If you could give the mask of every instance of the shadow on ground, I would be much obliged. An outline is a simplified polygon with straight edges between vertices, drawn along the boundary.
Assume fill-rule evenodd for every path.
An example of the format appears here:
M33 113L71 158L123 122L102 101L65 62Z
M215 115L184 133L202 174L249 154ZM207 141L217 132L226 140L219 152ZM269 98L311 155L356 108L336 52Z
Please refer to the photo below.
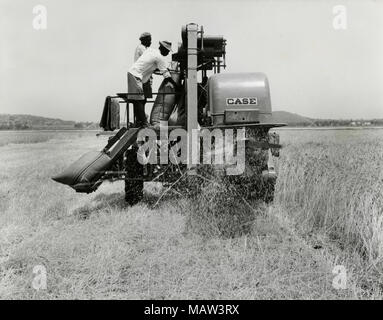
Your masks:
M85 219L89 218L93 214L102 211L114 209L118 209L123 210L128 208L124 198L124 193L102 193L98 194L86 204L73 210L73 215L80 219Z
M125 194L122 192L116 192L112 193L99 193L86 204L73 210L73 215L80 219L85 219L89 218L92 214L103 211L108 210L127 210L131 207L125 202ZM173 202L178 196L172 192L160 193L145 190L144 193L143 198L139 204L146 206L151 209L157 209L160 207L169 205L169 201Z

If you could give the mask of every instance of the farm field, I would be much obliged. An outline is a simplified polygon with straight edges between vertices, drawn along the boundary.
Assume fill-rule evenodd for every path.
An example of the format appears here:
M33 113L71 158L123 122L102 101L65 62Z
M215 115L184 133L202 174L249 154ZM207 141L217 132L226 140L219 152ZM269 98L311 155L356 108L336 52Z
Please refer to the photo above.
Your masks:
M283 147L276 165L279 175L274 203L256 217L250 234L228 239L212 235L202 235L186 227L192 212L188 199L169 194L157 202L162 190L160 186L150 183L146 184L144 201L133 207L125 207L123 182L105 183L93 194L76 194L71 188L54 182L50 178L89 150L100 149L106 144L107 136L96 137L94 132L0 132L0 298L5 299L346 299L383 299L383 129L343 130L292 130L278 129ZM38 291L33 288L34 266L43 265L47 271L47 289ZM335 266L342 266L346 272L346 284L341 288L333 285Z

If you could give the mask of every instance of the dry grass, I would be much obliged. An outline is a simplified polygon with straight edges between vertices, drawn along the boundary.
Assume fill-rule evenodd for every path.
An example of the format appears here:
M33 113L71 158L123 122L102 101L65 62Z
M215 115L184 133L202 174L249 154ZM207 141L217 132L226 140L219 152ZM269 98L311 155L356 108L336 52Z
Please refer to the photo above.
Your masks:
M94 135L94 132L86 131L69 131L64 133L59 131L39 131L35 130L23 131L0 131L0 147L10 144L26 144L46 142L52 139L66 139L74 139Z
M11 144L1 147L0 162L0 297L7 299L19 298L28 299L116 298L165 299L193 298L218 299L306 299L381 298L379 291L371 288L371 281L378 283L379 249L382 243L378 238L379 225L375 220L381 216L380 195L372 208L367 195L375 195L373 173L382 157L378 133L345 135L333 138L332 133L321 132L318 137L315 132L302 133L283 131L281 135L286 147L279 163L280 177L275 205L259 213L255 203L249 230L233 238L224 236L214 228L216 220L207 221L210 212L244 212L244 207L231 196L226 198L224 189L206 187L199 204L182 198L164 197L156 208L152 208L160 191L148 184L143 203L126 209L123 199L123 184L119 182L114 184L104 183L96 193L91 195L76 194L69 188L51 181L50 177L88 150L102 148L107 138L97 138L92 135L76 139L53 138L47 142L24 145ZM332 286L332 266L344 262L350 272L348 290L335 290ZM33 266L43 264L48 272L48 290L36 291L31 287ZM344 157L361 171L343 171L336 166ZM370 174L368 182L355 178L356 172ZM357 164L362 154L369 159L371 166ZM347 188L353 186L359 200L354 200ZM204 197L215 198L208 207L203 205ZM346 179L343 183L332 177L330 171ZM315 250L312 244L320 242L322 249ZM338 199L330 190L337 188ZM328 161L318 155L329 155ZM364 237L357 231L363 227ZM353 259L348 258L353 251Z
M302 131L299 135L294 131L282 131L287 143L279 162L280 179L278 183L277 198L276 203L287 209L288 215L294 223L294 227L305 237L332 243L343 251L343 258L347 263L358 266L359 283L368 293L382 295L383 289L383 136L383 130L347 130L341 131Z
M248 235L252 230L257 219L265 214L266 206L263 202L259 203L254 202L250 203L243 197L235 187L221 178L216 177L213 179L200 176L197 176L190 182L198 185L195 194L186 202L188 207L183 210L187 212L186 227L186 231L208 238L220 237L221 238L233 238Z

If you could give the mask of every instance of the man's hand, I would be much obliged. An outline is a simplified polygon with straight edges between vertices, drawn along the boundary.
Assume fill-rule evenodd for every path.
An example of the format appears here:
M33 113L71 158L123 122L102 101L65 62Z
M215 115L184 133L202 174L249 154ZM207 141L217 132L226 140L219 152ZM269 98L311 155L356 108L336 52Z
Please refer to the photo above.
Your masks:
M166 77L165 80L166 84L170 83L174 85L175 84L174 80L170 77Z
M165 85L171 84L174 88L178 91L181 86L177 85L177 83L170 77L166 78L165 79Z

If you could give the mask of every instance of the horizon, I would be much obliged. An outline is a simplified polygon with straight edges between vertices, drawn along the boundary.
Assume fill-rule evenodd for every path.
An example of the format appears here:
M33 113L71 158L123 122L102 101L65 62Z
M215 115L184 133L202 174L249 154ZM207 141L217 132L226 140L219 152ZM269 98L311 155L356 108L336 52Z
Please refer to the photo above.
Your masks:
M303 2L298 0L286 1L243 1L240 5L232 0L221 1L217 7L217 1L164 0L160 3L149 0L138 2L116 0L112 2L104 0L76 2L72 0L64 2L49 0L41 1L47 10L47 29L36 31L33 27L33 8L38 4L33 0L21 0L16 3L10 0L0 0L0 42L0 113L27 114L63 119L76 119L66 121L96 121L101 115L105 96L126 90L126 73L132 63L134 50L139 43L138 37L144 30L153 34L152 48L156 48L159 40L166 39L171 41L175 53L182 25L193 21L203 26L207 35L223 35L227 40L227 72L261 71L269 78L273 111L285 111L315 119L383 119L383 93L381 86L383 82L383 22L380 18L383 12L383 1L341 1ZM334 8L340 4L345 7L347 15L346 29L334 29ZM136 12L146 12L152 17L142 25ZM153 90L156 91L161 81L160 77L155 77Z
M383 116L382 118L316 118L310 117L296 113L284 110L274 110L271 112L284 112L308 119L309 120L319 120L326 121L324 120L339 121L359 121L378 120L383 120ZM78 122L87 122L96 123L101 122L98 120L80 120L82 121L71 119L56 118L52 117L43 115L29 114L20 114L4 113L0 113L0 116L4 115L17 116L28 116L39 117L48 119L65 121ZM122 120L121 123L125 123Z

